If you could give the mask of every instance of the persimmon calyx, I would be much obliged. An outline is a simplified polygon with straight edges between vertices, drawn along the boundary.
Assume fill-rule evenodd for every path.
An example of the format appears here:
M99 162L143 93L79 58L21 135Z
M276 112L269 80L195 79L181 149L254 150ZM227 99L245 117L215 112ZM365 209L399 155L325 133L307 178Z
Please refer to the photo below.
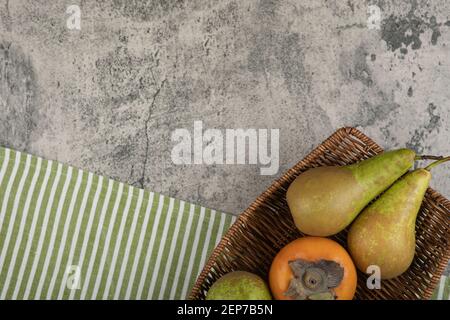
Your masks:
M344 275L344 269L339 264L334 261L328 260L320 260L316 262L306 261L307 260L297 259L288 262L293 274L293 278L291 280L288 288L284 295L299 300L332 300L336 299L334 288L338 287L342 280Z

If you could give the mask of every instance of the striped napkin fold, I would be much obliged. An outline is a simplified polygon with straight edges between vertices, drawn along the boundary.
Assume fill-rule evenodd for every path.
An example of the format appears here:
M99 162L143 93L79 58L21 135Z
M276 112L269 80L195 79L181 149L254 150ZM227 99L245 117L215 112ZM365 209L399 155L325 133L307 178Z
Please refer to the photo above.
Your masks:
M234 221L236 217L155 193L132 187L116 181L65 165L5 148L0 148L0 299L185 299L211 251Z
M450 300L450 277L448 276L443 276L445 275L441 276L440 281L431 298L431 300Z

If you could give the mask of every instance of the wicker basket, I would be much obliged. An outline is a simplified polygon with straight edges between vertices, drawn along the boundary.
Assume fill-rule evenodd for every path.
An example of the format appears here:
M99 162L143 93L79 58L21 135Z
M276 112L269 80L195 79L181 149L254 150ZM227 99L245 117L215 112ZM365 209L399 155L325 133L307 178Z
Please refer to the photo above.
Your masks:
M244 270L258 274L266 279L273 258L283 246L302 235L294 226L285 198L286 191L291 182L301 173L310 168L327 165L347 165L375 155L383 151L381 147L355 128L341 128L276 181L243 212L213 252L202 272L196 282L190 295L189 299L204 299L209 287L221 276L231 271ZM393 280L384 280L380 290L369 290L366 285L367 275L358 271L358 284L355 299L429 299L447 265L450 255L450 202L437 192L429 188L416 221L416 251L414 260L408 271ZM347 229L332 237L346 248Z

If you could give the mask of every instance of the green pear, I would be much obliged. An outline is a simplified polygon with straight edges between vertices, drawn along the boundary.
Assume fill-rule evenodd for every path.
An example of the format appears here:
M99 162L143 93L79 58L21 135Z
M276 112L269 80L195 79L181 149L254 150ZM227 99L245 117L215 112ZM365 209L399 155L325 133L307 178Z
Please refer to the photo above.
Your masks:
M413 260L415 251L415 222L431 177L430 169L437 164L450 160L445 158L423 168L417 169L407 174L394 184L382 195L362 212L351 226L347 240L350 253L357 268L363 272L367 272L367 268L372 265L379 266L382 279L389 279L398 276L407 270Z
M344 166L329 166L313 168L299 175L289 187L286 195L288 204L296 226L303 233L315 236L328 236L338 233L350 224L358 214L368 203L385 190L408 170L413 165L415 158L415 152L406 148L383 153L355 164Z
M263 279L256 275L245 271L234 271L223 276L214 283L209 290L206 296L206 300L271 300L271 295L267 285Z

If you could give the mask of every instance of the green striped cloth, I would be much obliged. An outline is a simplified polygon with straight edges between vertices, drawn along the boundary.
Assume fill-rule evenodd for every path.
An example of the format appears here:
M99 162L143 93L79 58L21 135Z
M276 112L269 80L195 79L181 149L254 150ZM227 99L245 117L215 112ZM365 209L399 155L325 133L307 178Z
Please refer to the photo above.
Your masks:
M450 277L448 276L441 276L440 282L439 283L431 298L433 300L450 300Z
M0 299L184 299L187 295L209 254L233 222L235 217L161 195L139 189L59 163L0 147Z

